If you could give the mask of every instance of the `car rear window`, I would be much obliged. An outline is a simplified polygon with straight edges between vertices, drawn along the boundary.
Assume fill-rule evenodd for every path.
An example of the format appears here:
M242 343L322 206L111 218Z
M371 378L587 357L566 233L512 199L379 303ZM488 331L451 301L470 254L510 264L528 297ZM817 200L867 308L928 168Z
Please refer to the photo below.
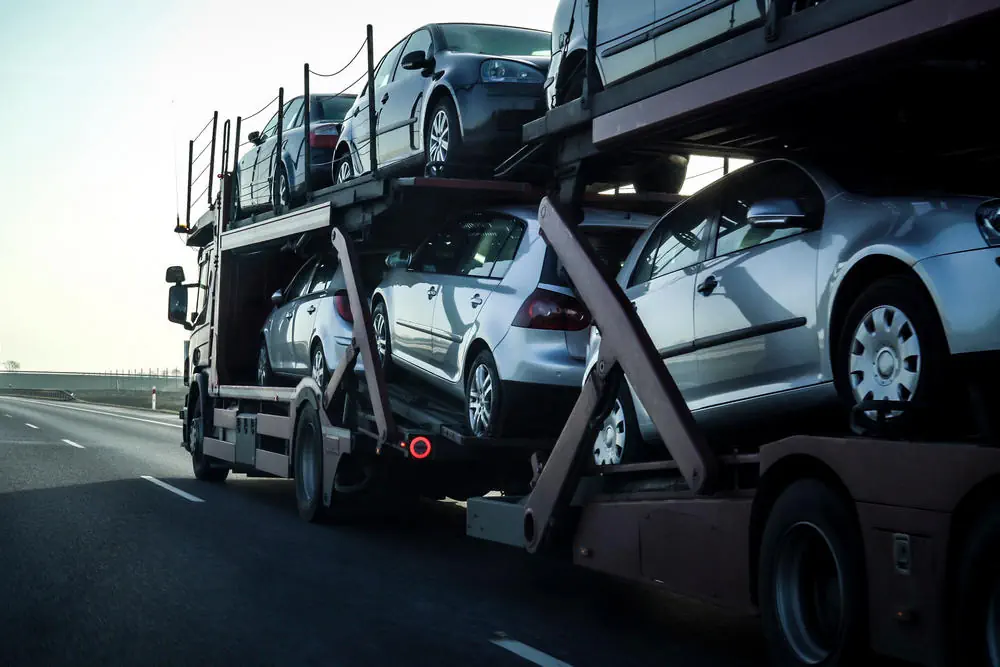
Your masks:
M315 97L315 103L313 107L313 112L316 117L310 120L343 121L353 104L355 98L351 97L334 96Z
M632 248L644 230L640 228L620 227L582 227L583 235L606 269L610 278L615 278ZM540 282L565 287L571 286L567 276L562 269L561 264L552 248L548 246L546 253Z

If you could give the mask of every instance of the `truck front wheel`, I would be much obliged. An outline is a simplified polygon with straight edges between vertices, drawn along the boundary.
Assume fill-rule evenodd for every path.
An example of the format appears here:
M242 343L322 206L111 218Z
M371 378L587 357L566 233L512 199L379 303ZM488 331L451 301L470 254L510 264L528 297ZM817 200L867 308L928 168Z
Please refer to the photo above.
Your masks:
M773 664L783 666L864 664L863 653L867 650L864 560L861 538L848 502L818 479L803 479L792 484L779 496L770 513L762 538L759 563L758 592L763 628Z
M204 429L202 414L202 399L198 397L192 402L190 419L188 424L190 449L192 457L192 466L194 475L199 481L220 482L225 480L229 473L229 467L219 460L208 456L203 453Z

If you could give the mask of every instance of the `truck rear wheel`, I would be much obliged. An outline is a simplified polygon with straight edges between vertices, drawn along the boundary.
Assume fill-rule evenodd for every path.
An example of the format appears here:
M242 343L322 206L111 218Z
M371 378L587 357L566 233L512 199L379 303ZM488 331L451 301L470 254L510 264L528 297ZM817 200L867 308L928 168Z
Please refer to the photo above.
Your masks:
M323 463L322 428L318 412L311 403L305 403L300 409L295 431L294 450L294 473L297 504L300 517L309 522L314 522L322 518L323 510L322 498L323 488Z
M1000 665L1000 513L1000 501L994 501L984 510L963 544L958 565L955 571L954 624L954 664L972 667Z
M782 666L863 664L863 653L867 650L864 558L860 534L848 503L823 482L815 479L803 479L792 484L777 498L767 521L760 548L758 592L763 628L773 664Z

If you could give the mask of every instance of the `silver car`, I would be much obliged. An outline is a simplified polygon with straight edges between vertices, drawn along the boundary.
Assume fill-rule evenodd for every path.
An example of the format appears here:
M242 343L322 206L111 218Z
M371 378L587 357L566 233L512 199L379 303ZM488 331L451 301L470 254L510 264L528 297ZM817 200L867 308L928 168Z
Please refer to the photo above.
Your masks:
M858 162L839 170L837 182L826 171L779 158L747 166L705 188L671 210L639 240L617 277L699 423L736 425L755 415L772 415L841 398L852 406L863 400L890 399L944 407L964 389L945 380L957 362L981 360L1000 347L1000 293L983 277L997 271L1000 241L999 200L968 196L893 196L907 180L902 164L868 165ZM622 390L593 447L597 464L615 464L641 458L645 443L658 437L650 419L632 391ZM588 353L588 374L597 358L601 334L593 328ZM840 183L855 181L849 190Z
M303 377L312 377L323 387L352 341L352 320L343 273L335 257L329 252L312 257L299 269L286 288L278 290L271 297L274 306L261 331L257 370L257 383L261 386L270 386L281 380L294 381Z
M507 207L496 210L471 212L456 217L423 243L413 255L395 253L386 260L390 270L371 298L377 349L389 375L401 369L424 379L463 401L470 432L482 438L528 429L537 435L539 424L557 424L559 419L538 419L568 413L578 394L584 367L590 317L562 274L554 254L538 232L537 207ZM652 216L589 209L580 230L615 273L640 233L656 219Z

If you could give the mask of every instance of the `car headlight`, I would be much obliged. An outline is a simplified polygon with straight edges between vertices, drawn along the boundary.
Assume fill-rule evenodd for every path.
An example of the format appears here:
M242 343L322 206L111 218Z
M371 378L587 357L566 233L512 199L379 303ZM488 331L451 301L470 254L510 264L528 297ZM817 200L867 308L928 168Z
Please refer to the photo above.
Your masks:
M987 244L991 246L996 246L1000 245L1000 199L993 199L982 204L976 211L976 218L979 229Z
M481 68L481 77L483 82L488 83L543 83L544 75L533 67L513 61L498 59L491 59L483 62Z

